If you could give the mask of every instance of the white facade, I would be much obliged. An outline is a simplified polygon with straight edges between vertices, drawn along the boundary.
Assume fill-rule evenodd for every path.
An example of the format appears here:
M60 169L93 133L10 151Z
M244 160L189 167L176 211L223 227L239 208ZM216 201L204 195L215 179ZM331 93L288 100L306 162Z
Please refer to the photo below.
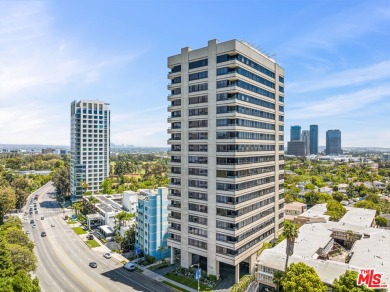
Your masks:
M136 192L130 191L126 191L123 193L122 202L123 209L131 213L136 213L137 209L138 201L138 193Z
M170 115L167 121L172 124L168 131L171 136L168 142L171 146L169 197L171 213L168 218L170 224L168 246L181 251L181 266L188 267L193 264L192 254L207 258L207 273L219 276L219 263L223 262L236 267L236 282L239 274L239 264L246 260L253 269L256 255L263 242L278 236L283 220L283 199L284 79L284 70L274 61L247 43L235 40L219 43L212 39L205 48L193 50L187 47L182 49L180 54L168 58L168 67L172 69L168 76L172 83L167 88L172 91L168 98L171 103L168 109Z
M110 150L110 115L109 104L96 100L83 100L72 102L71 107L71 176L70 180L71 186L71 197L72 201L80 201L85 191L89 191L93 194L100 192L100 185L105 178L109 176L110 166L109 160ZM88 183L89 189L83 189L81 182Z

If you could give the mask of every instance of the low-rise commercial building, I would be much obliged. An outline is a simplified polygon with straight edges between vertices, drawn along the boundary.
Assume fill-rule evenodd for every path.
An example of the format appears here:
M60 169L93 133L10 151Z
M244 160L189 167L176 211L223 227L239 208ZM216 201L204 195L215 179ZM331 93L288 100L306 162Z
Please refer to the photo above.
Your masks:
M333 281L348 270L356 270L367 268L374 269L378 273L383 273L383 280L388 283L390 279L390 254L387 249L390 244L390 230L374 228L375 210L346 207L347 212L339 222L329 222L329 216L324 214L326 210L326 204L318 204L296 218L306 219L308 223L299 228L299 237L295 240L293 255L289 259L289 264L302 262L314 268L322 281L329 286L333 285ZM264 250L257 259L258 269L256 275L263 288L274 287L273 276L276 271L284 271L286 256L286 239L272 249ZM342 255L338 256L341 249Z
M303 213L307 210L307 205L303 203L297 202L291 202L293 203L285 204L285 220L294 221L295 218L299 215Z

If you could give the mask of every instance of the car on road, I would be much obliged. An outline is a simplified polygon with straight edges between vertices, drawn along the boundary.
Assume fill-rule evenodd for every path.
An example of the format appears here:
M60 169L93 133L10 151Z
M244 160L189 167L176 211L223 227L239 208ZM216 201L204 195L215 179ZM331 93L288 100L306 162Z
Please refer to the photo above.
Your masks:
M110 259L111 258L111 254L110 253L106 253L103 255L106 259Z
M134 263L130 262L126 263L123 267L125 269L129 271L133 271L135 270L135 266Z
M93 268L97 268L97 263L95 262L91 262L90 261L89 266Z
M41 237L46 237L46 232L41 232Z
M55 226L52 222L51 227L55 227Z
M28 220L28 217L26 216L22 218L25 220Z
M44 217L41 217L41 220L44 220Z
M34 224L35 223L33 219L31 221L30 219L30 224Z
M37 226L38 225L34 224L33 223L32 228L36 228Z
M28 230L24 233L29 234L30 234L30 231Z

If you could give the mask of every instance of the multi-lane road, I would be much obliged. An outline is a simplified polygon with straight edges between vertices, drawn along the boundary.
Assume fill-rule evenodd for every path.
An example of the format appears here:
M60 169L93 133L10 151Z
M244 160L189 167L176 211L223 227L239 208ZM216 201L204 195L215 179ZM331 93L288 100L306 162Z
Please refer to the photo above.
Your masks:
M38 210L38 214L28 215L27 220L23 219L24 229L30 232L29 236L34 242L36 246L34 250L38 260L37 276L39 278L42 291L47 292L56 291L111 291L173 291L158 282L146 277L140 273L136 272L130 272L123 269L123 265L114 259L107 259L102 256L102 252L92 250L84 244L80 238L63 219L63 211L51 194L54 192L54 187L49 183L36 192L32 194L28 200L25 208L28 212L30 201L34 194L38 193L39 197L37 206ZM89 262L96 262L98 266L94 268L89 267ZM33 228L30 222L33 218L37 227ZM47 237L41 237L41 231L46 231Z

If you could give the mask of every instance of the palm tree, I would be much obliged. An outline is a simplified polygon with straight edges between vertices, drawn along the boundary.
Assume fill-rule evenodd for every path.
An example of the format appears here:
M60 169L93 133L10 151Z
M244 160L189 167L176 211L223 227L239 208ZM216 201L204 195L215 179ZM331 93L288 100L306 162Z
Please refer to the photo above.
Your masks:
M81 211L83 208L83 203L81 202L77 202L73 204L73 206L75 213L76 217L78 215L78 211Z
M119 213L115 216L115 219L118 219L119 225L119 230L124 224L125 226L125 222L128 221L134 217L135 215L131 213L128 213L124 211L123 211Z
M351 248L354 240L354 235L353 231L349 230L347 230L346 235L346 246L349 248Z
M275 271L274 274L273 278L273 282L276 286L276 291L279 292L280 290L280 283L282 278L284 274L283 272L279 271Z
M288 221L284 221L284 227L283 234L286 239L287 243L286 248L286 256L285 271L287 271L289 257L294 254L293 253L294 249L294 244L295 240L298 236L299 232L299 228L297 224L292 223Z
M81 180L80 185L83 189L85 194L85 192L90 188L90 185L84 181L82 181Z
M162 252L163 254L166 250L166 247L164 246L160 246L159 245L158 250L160 254L160 260L162 263Z

